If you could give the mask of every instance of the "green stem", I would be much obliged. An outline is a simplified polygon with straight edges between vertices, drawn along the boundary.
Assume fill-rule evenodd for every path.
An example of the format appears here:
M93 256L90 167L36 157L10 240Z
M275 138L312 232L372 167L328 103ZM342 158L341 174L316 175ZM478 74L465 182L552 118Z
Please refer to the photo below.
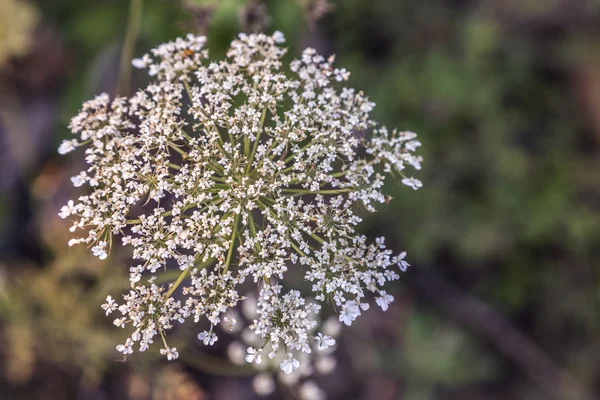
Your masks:
M326 241L324 239L314 233L311 233L310 236L315 240L321 244L322 244Z
M246 175L250 171L256 152L260 138L263 128L266 117L267 110L267 106L265 106L262 113L261 117L260 126L258 133L254 141L253 147L246 167Z
M304 252L302 252L296 244L292 241L290 241L291 246L295 249L294 250L302 256L304 257L306 256Z
M184 80L183 83L185 89L187 94L190 101L190 102L194 101L191 99L193 99L191 89L187 81Z
M211 265L214 261L215 260L211 258L199 265L194 267L189 267L182 271L178 278L177 279L172 285L168 292L166 293L165 298L166 300L170 297L183 281L189 272L191 268L195 268L202 269L206 268Z
M234 218L234 225L232 230L231 241L230 247L228 252L223 273L227 272L229 268L231 261L232 256L235 245L236 236L240 214L237 214Z
M135 50L135 46L140 30L142 18L143 0L131 0L129 13L128 24L124 42L122 50L119 71L119 76L117 86L117 94L124 95L128 95L131 87L131 61Z
M189 267L182 271L182 272L166 294L165 297L167 299L170 297L182 282L185 278L189 272Z
M208 164L209 164L210 167L214 169L214 171L219 173L222 175L224 175L224 171L223 167L219 164L209 160Z
M285 159L284 162L286 164L294 159L294 158L297 154L297 153L305 150L314 144L314 143L310 141L297 151L295 150L293 150L293 154L292 154Z
M187 153L183 150L179 148L179 147L172 143L169 143L168 146L172 148L172 149L176 151L180 154L185 157L187 157Z
M255 237L257 232L254 220L251 211L248 216L249 226L253 237Z
M261 199L257 199L257 203L261 206L260 208L264 210L269 209L269 211L272 215L276 215L271 211L273 210L270 210L270 206L266 204Z
M224 179L213 175L208 178L216 182L222 183L226 183L228 182Z
M279 172L280 174L284 174L290 172L294 170L294 166L292 166L294 165L290 166Z
M160 329L159 327L159 331L161 338L161 339L164 345L167 350L169 349L164 332L161 327Z
M349 171L350 170L343 170L345 171L341 171L336 173L331 174L331 176L336 178L339 177L345 176Z
M243 149L245 158L248 159L250 154L250 139L248 135L245 135L244 138L244 142Z
M282 189L282 192L297 194L301 195L304 194L337 194L354 191L356 189L350 188L346 188L344 189L328 190L308 191L310 190L300 189Z

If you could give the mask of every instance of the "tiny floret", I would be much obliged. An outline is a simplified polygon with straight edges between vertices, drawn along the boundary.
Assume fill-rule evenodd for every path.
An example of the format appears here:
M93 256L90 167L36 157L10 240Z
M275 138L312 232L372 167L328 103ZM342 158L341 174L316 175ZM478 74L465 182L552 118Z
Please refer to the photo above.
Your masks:
M179 355L176 348L168 348L164 349L161 349L160 352L162 355L166 355L166 356L169 361L177 359Z
M262 360L262 350L257 350L251 347L250 346L247 350L247 354L245 358L245 360L249 363L253 363L260 364Z
M335 345L336 341L331 337L323 334L319 332L315 339L317 342L319 351L320 350L324 350L329 348L330 347Z
M352 323L361 313L359 306L356 301L352 300L353 301L348 301L342 306L342 310L340 313L339 320L350 327Z
M376 304L380 306L383 311L387 311L388 308L390 303L394 300L394 297L388 294L384 291L381 291L380 294L381 296L376 298Z
M280 367L282 371L286 374L291 374L294 370L298 369L300 365L298 360L295 359L291 353L289 353L286 359L281 363Z
M198 339L202 341L205 345L209 345L212 346L218 339L217 335L211 332L204 331L199 334L198 335Z

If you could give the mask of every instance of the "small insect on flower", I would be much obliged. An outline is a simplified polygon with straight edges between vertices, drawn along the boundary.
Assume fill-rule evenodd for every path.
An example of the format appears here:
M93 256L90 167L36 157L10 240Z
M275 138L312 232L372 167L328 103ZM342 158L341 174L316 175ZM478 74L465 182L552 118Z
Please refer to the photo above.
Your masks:
M236 322L237 322L235 318L225 316L223 320L227 327L229 331L234 331L235 329Z
M155 80L129 98L102 94L85 103L69 125L74 136L59 147L61 155L84 147L86 168L70 180L85 193L60 209L59 216L72 221L71 232L79 233L68 245L85 244L97 258L106 259L117 242L130 249L133 262L128 267L130 288L118 302L109 295L101 309L130 334L116 349L125 356L161 343L160 353L174 361L180 353L168 344L168 333L177 325L191 319L198 324L198 339L206 345L215 345L220 331L240 332L245 342L236 351L238 361L261 364L263 352L285 374L301 373L316 352L329 356L341 324L350 325L374 302L386 311L394 299L384 288L409 266L403 252L396 256L381 237L372 242L357 229L362 219L357 210L376 211L376 206L394 200L382 190L392 176L400 176L403 184L417 190L423 184L410 175L409 169L420 170L422 158L414 153L421 144L412 132L388 129L370 117L375 104L361 91L344 86L351 73L334 65L335 57L325 58L310 48L286 65L283 33L241 35L232 42L223 60L209 60L205 37L190 35L161 45L131 63L144 70ZM292 267L311 287L299 291L289 275L284 289L282 281ZM337 313L319 328L321 308L332 303ZM270 383L261 378L256 383L264 393L271 391ZM241 289L247 279L255 283L256 290ZM178 276L164 283L173 271ZM306 393L316 393L309 384ZM323 369L336 363L328 360Z

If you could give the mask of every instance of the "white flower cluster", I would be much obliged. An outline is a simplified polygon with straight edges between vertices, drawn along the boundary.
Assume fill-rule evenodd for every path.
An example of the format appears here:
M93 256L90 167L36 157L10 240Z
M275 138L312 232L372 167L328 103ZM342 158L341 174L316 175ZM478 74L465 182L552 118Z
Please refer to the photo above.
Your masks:
M71 179L75 186L90 186L89 193L67 203L58 215L74 220L71 231L81 233L68 244L86 243L100 259L106 258L116 237L132 249L131 290L118 305L109 295L103 307L107 314L119 313L114 325L131 328L132 334L116 349L128 355L135 345L142 352L159 336L167 359L177 358L178 352L167 344L166 331L190 318L207 326L197 337L208 346L218 341L213 328L224 321L233 327L236 321L226 316L244 297L239 292L247 277L258 284L257 317L249 327L263 344L248 349L246 361L258 363L265 353L271 359L284 354L279 368L287 374L299 368L299 357L335 344L333 337L313 332L322 303L332 302L339 312L339 320L349 326L369 305L370 296L384 311L393 299L383 288L386 282L399 279L398 271L408 267L403 253L395 257L380 238L373 245L355 231L361 219L356 213L358 207L375 212L375 204L390 200L381 192L386 174L402 176L402 182L416 190L422 183L404 174L406 165L420 170L421 158L413 153L420 144L413 133L386 130L368 117L374 106L362 92L340 86L350 73L332 66L333 58L325 59L310 48L284 69L283 34L268 36L263 34L241 35L232 44L224 61L209 61L204 38L192 36L159 46L149 54L133 61L134 66L147 69L158 80L129 98L110 99L105 93L86 103L69 125L76 138L62 142L59 151L62 155L84 145L88 168ZM285 278L287 270L300 270L312 284L311 302ZM180 276L169 285L159 285L161 273L173 268L182 270Z
M242 365L249 361L257 373L253 380L253 387L256 393L261 396L268 396L274 391L277 383L286 387L291 391L298 394L299 398L303 400L325 399L325 393L317 384L317 377L327 375L333 371L337 363L336 359L333 354L336 346L336 339L341 331L341 325L337 317L332 316L310 329L307 333L314 336L319 351L311 354L299 352L298 359L291 358L287 353L279 352L272 357L262 357L262 350L258 350L263 344L261 338L254 333L250 326L236 328L236 331L241 331L240 340L235 340L228 345L227 352L230 361L236 365ZM247 321L254 321L262 311L258 304L258 299L251 294L241 303L241 313L234 311L229 312L236 320ZM322 332L314 334L317 329Z

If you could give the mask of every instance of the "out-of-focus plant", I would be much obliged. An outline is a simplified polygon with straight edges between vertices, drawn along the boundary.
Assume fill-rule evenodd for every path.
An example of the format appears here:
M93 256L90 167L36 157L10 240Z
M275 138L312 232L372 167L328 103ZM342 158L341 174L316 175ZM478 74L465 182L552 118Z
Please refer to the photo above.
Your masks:
M36 271L34 266L20 265L21 272L11 278L10 283L0 296L0 308L2 312L2 322L7 324L5 352L8 354L5 372L7 378L14 382L23 382L28 380L34 372L35 366L45 362L51 362L66 368L75 365L84 366L86 377L92 382L98 382L108 363L107 355L112 345L111 333L103 328L97 312L88 305L99 293L90 292L79 281L74 270L63 264L59 266L52 266L44 271Z
M11 58L26 55L32 46L33 34L39 19L38 11L29 1L23 0L0 0L0 66Z

